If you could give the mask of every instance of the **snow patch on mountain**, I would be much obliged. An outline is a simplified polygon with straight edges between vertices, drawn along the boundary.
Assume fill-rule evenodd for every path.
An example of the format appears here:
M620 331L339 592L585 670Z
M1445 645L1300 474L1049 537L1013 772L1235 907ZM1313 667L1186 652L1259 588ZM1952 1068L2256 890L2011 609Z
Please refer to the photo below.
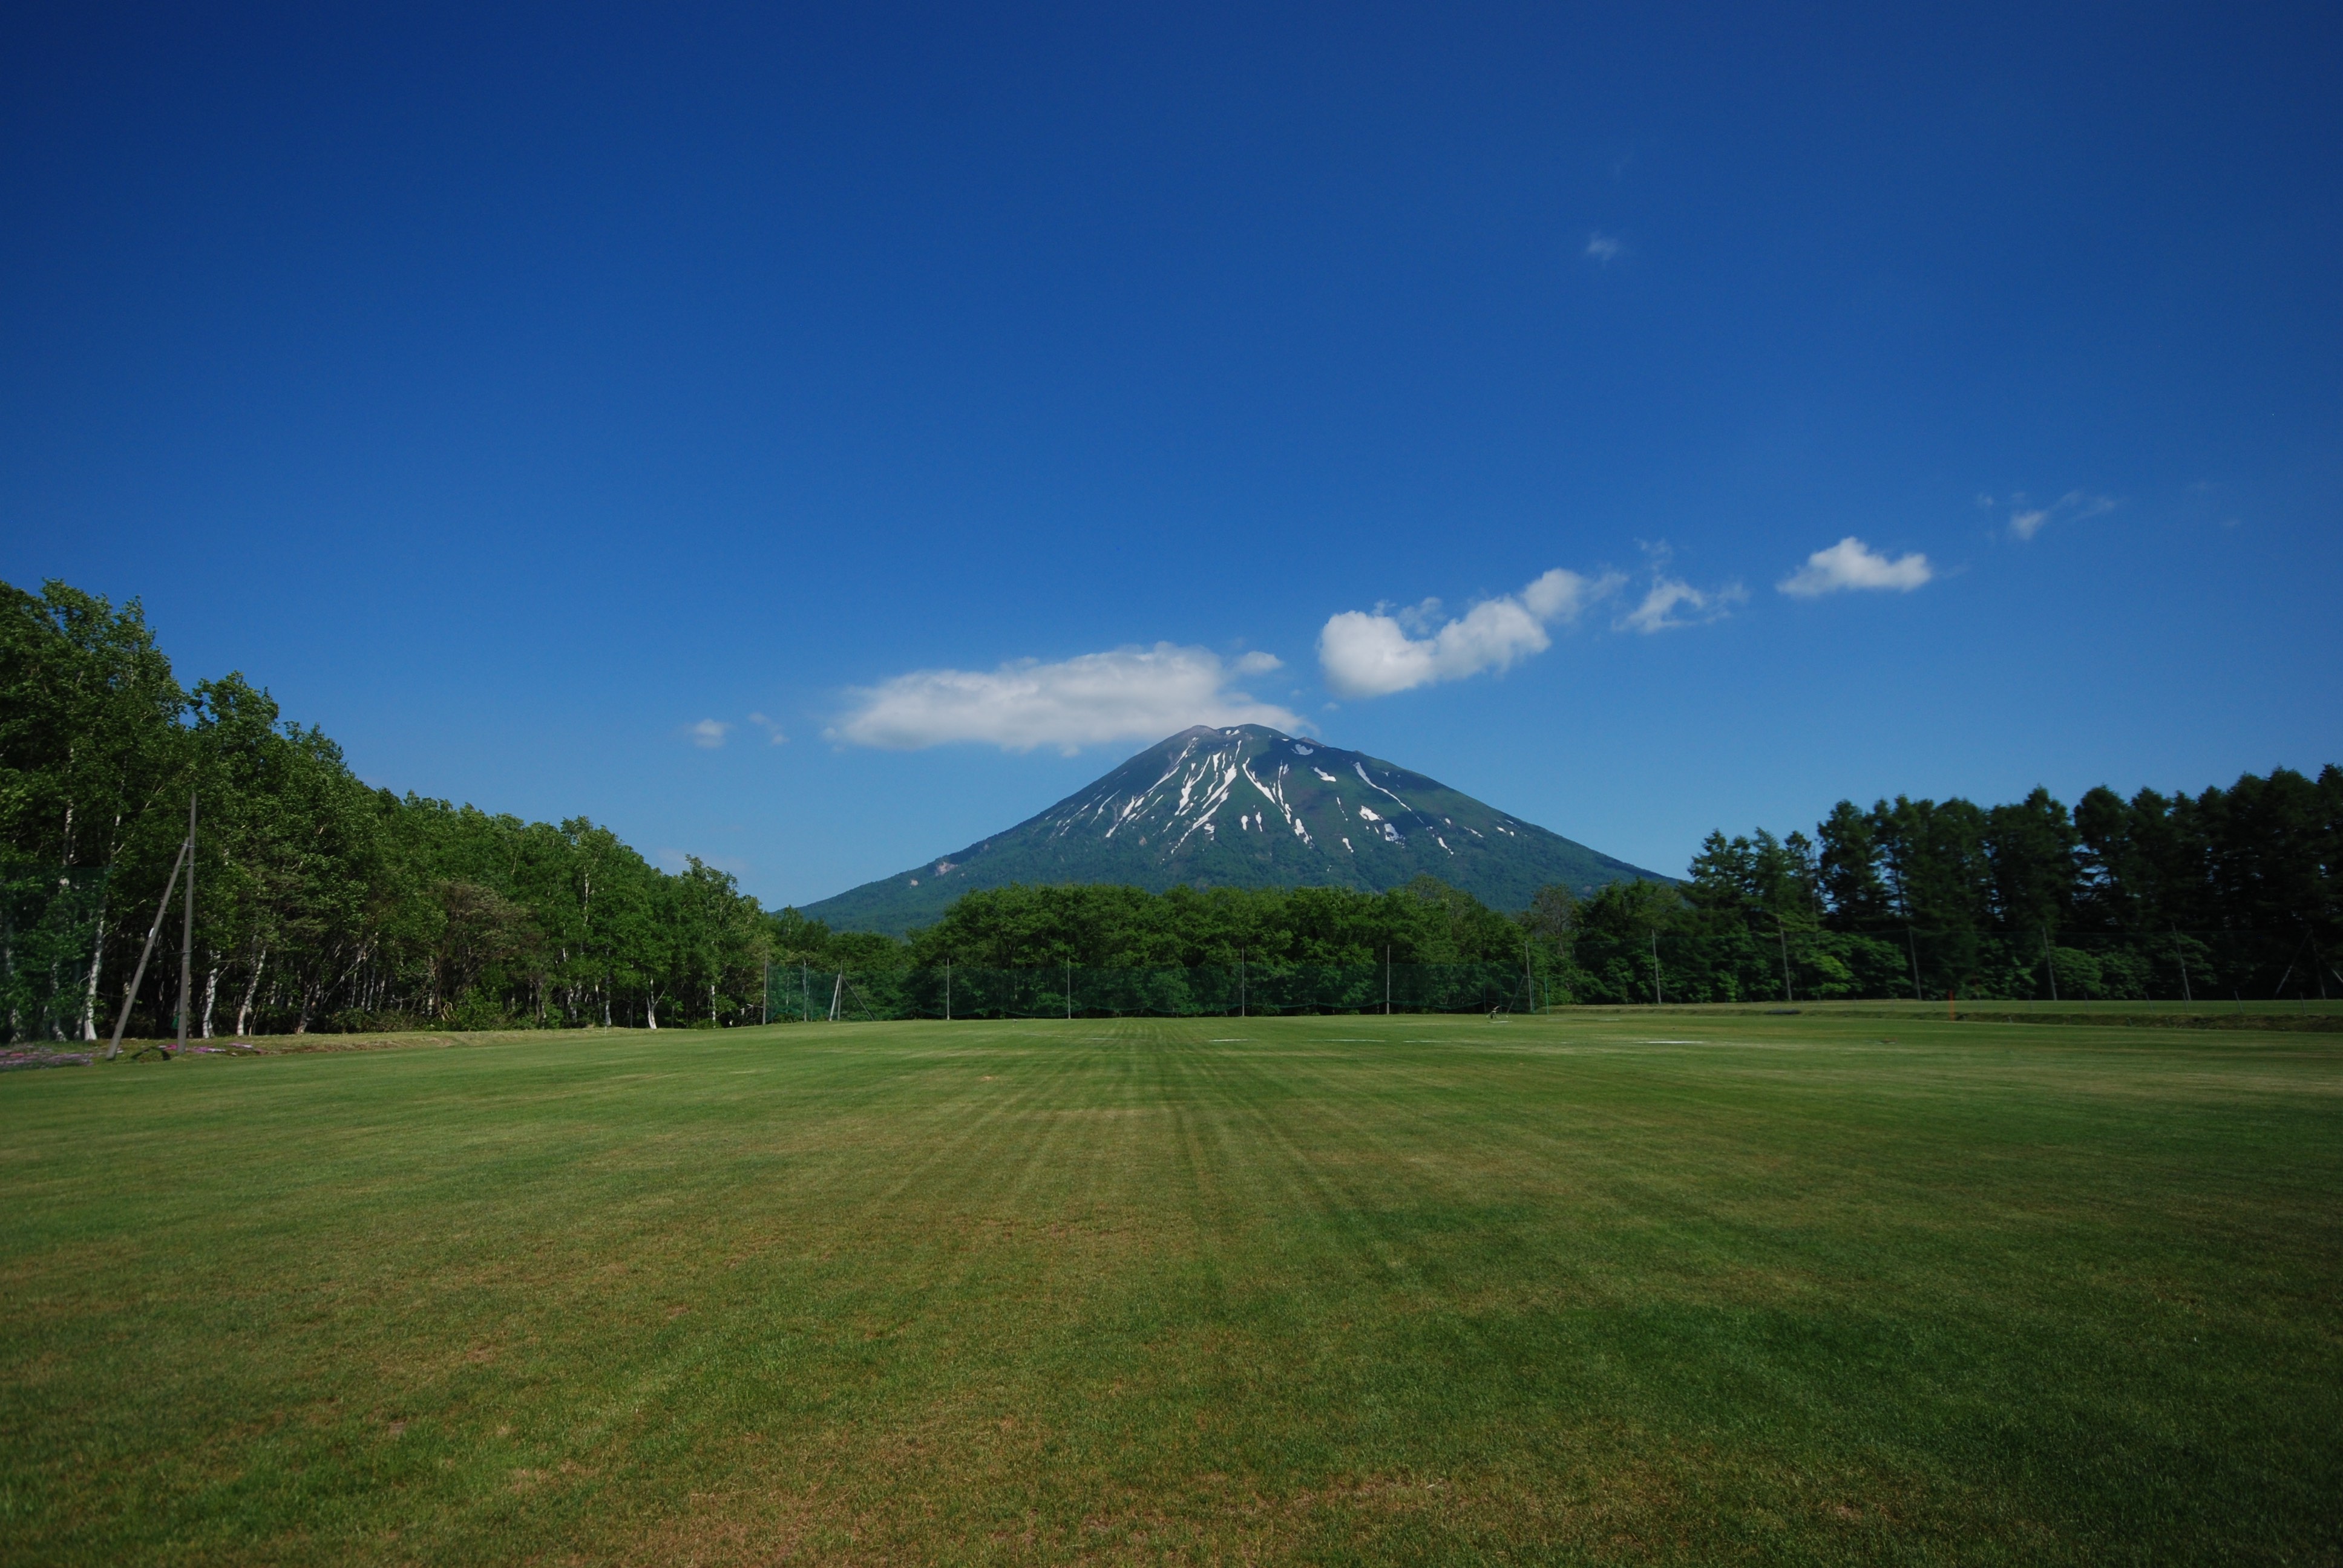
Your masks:
M1389 789L1374 782L1367 774L1363 762L1354 762L1353 767L1358 777L1371 788L1385 795L1406 810L1414 810L1408 802Z

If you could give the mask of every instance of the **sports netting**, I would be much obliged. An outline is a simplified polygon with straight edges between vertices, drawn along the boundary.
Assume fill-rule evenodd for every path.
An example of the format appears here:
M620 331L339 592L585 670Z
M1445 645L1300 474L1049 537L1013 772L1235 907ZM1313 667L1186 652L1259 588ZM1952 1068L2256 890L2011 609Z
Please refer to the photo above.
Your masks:
M1132 1016L1272 1016L1301 1014L1524 1010L1548 1000L1545 980L1513 964L1370 964L1328 966L1107 968L1082 967L986 968L956 965L918 969L849 970L777 964L767 974L767 1016L772 1020L1046 1018Z

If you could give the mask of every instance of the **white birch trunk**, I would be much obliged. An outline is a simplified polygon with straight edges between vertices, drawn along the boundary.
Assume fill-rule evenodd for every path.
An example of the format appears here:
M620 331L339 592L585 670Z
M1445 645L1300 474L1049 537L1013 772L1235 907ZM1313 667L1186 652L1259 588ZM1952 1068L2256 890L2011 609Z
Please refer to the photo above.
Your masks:
M258 988L269 951L264 945L259 950L247 986L238 1010L236 1030L236 1037L241 1038L246 1035L249 1014Z
M101 893L96 932L86 978L81 1021L82 1039L86 1042L94 1042L97 1038L96 1024L96 1010L102 958L106 933L106 895Z

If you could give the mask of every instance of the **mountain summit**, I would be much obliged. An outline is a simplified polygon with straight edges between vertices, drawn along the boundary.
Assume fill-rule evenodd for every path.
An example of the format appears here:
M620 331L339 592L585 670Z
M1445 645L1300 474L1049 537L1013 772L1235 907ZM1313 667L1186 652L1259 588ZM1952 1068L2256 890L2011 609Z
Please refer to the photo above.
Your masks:
M1538 886L1560 881L1583 895L1614 879L1656 876L1503 812L1424 776L1371 757L1258 726L1191 728L1143 750L1075 794L1010 829L893 877L864 885L803 909L835 928L899 933L932 920L966 890L1016 883L1116 883L1164 891L1174 886L1339 886L1382 891L1428 872L1503 910L1523 909Z

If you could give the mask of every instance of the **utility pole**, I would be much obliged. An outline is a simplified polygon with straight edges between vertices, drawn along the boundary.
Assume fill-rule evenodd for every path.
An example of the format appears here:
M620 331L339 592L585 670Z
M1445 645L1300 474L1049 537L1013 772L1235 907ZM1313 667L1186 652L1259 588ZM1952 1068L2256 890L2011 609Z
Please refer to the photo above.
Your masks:
M2050 926L2045 922L2045 950L2046 970L2054 1004L2059 1001L2055 970L2055 956L2051 942Z
M1652 958L1654 977L1654 1006L1663 1005L1660 962L1656 943L1656 928L1653 928L1651 933Z
M192 927L195 916L196 795L191 790L186 841L187 871L184 892L182 950L181 953L176 1033L178 1050L182 1054L186 1050L192 991L191 984Z
M1529 1010L1534 1016L1537 1010L1530 937L1525 930L1524 936L1524 970L1525 990Z
M1240 1019L1247 1016L1246 1007L1245 979L1243 950L1241 946L1239 953L1240 1002Z
M1910 955L1915 989L1916 1002L1926 1000L1921 990L1920 976L1916 958L1916 945L1912 928L1907 922L1907 950Z
M951 984L950 963L948 960L945 964L945 1021L951 1021Z
M1386 953L1384 999L1384 1010L1386 1018L1392 1014L1392 950L1390 944L1386 944Z
M2172 930L2184 992L2184 1003L2193 1002L2186 965L2185 950L2180 944L2176 926Z
M1795 998L1791 981L1791 972L1786 951L1786 939L1785 929L1777 917L1777 935L1780 939L1784 976L1785 1005L1789 1005Z
M1065 963L1065 1017L1071 1022L1071 962L1069 959Z
M760 995L760 1024L769 1024L770 1010L770 978L772 967L769 957L763 964L763 984Z

